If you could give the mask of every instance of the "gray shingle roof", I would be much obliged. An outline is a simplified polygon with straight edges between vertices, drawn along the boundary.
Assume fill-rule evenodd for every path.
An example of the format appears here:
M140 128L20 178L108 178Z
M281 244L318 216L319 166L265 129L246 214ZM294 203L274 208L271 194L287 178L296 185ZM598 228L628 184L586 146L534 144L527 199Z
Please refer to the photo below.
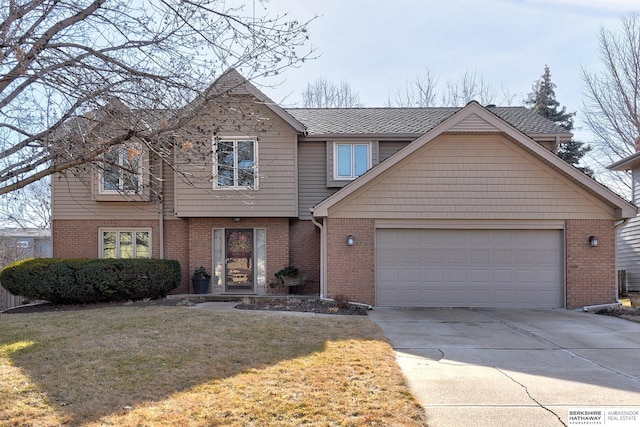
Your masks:
M427 108L362 108L340 109L314 109L294 108L285 110L307 128L308 135L312 136L329 135L404 135L418 136L427 132L454 114L462 108L456 107L431 107ZM488 110L492 112L522 132L528 135L549 135L568 134L569 132L552 122L524 107L489 107Z

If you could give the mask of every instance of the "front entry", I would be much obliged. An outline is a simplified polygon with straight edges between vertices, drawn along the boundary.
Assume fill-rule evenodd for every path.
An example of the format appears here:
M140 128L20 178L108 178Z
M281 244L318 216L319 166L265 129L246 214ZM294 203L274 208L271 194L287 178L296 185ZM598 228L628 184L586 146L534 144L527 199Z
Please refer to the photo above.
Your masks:
M225 229L226 253L226 291L230 292L237 291L253 291L254 287L254 270L253 237L254 233L253 229Z

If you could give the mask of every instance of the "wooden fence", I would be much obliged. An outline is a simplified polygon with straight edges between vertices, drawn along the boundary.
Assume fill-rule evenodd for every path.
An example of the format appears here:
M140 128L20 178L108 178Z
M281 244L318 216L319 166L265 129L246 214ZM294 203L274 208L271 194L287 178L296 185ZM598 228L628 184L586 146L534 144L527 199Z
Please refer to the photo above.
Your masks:
M2 311L21 305L23 301L23 298L12 294L7 291L0 285L0 311Z

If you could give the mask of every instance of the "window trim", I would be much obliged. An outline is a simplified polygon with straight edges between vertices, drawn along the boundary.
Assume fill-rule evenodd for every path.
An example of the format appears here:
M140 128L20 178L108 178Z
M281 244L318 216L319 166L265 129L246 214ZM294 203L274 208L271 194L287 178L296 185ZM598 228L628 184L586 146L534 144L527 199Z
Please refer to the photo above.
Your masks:
M258 190L259 186L258 159L259 159L258 138L254 136L225 136L223 137L214 137L213 140L212 150L213 162L213 188L217 190ZM254 184L251 186L243 186L237 185L238 179L238 168L237 164L238 160L237 153L237 143L243 141L251 141L253 144L253 172ZM217 150L219 142L233 142L234 162L233 171L234 169L234 185L230 186L219 184L218 177L218 163Z
M125 232L130 232L134 233L141 232L148 232L148 248L149 254L148 258L139 258L142 259L150 259L153 257L152 250L152 228L128 227L100 227L98 230L98 258L103 259L112 259L104 257L104 233L109 232L116 232L116 259L124 259L120 257L120 233ZM136 251L136 246L134 243L133 248L133 255L132 259L136 259L135 255Z
M98 173L98 195L143 195L144 177L143 175L147 161L146 153L140 144L136 143L130 145L134 148L140 150L137 175L138 186L138 190L126 190L121 187L121 182L123 182L123 175L125 171L119 168L119 189L104 189L105 170L107 166L104 162L100 162L102 165ZM119 161L120 166L124 159L124 153L128 147L125 143L123 145L111 147L111 149L118 149L119 153L118 161Z
M372 152L373 148L371 142L345 142L342 141L333 143L333 180L338 181L351 181L362 175L355 175L355 161L354 150L356 146L367 146L367 168L365 173L372 168L373 161L372 158ZM340 176L338 173L339 158L338 160L338 146L351 146L351 176Z

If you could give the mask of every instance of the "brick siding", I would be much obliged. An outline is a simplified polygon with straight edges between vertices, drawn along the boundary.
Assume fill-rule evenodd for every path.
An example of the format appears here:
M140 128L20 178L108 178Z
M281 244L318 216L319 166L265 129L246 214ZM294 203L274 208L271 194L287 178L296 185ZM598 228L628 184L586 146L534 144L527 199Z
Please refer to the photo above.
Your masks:
M333 219L329 218L326 225L328 247L327 260L328 264L327 279L327 293L329 298L339 295L344 295L352 301L374 305L375 301L375 228L373 219ZM354 246L347 246L346 239L350 233L354 236L355 242Z
M296 266L306 275L307 281L302 290L296 290L297 293L316 295L320 293L320 230L309 220L302 220L290 219L289 248L290 252L289 257L289 264Z
M182 284L171 293L192 293L190 278L194 270L200 266L205 266L210 272L212 267L212 228L265 228L267 237L267 283L273 280L275 272L290 264L289 249L289 220L285 218L246 218L237 223L229 218L192 218L183 220L167 220L164 224L164 258L177 260L182 266ZM159 257L158 221L144 220L54 220L52 225L53 247L53 256L59 258L98 258L99 229L105 227L122 228L151 228L152 257Z
M614 222L610 220L566 220L566 304L568 309L573 309L589 305L595 305L615 302L616 295L615 238ZM599 243L597 247L591 247L588 241L590 235L597 236Z

